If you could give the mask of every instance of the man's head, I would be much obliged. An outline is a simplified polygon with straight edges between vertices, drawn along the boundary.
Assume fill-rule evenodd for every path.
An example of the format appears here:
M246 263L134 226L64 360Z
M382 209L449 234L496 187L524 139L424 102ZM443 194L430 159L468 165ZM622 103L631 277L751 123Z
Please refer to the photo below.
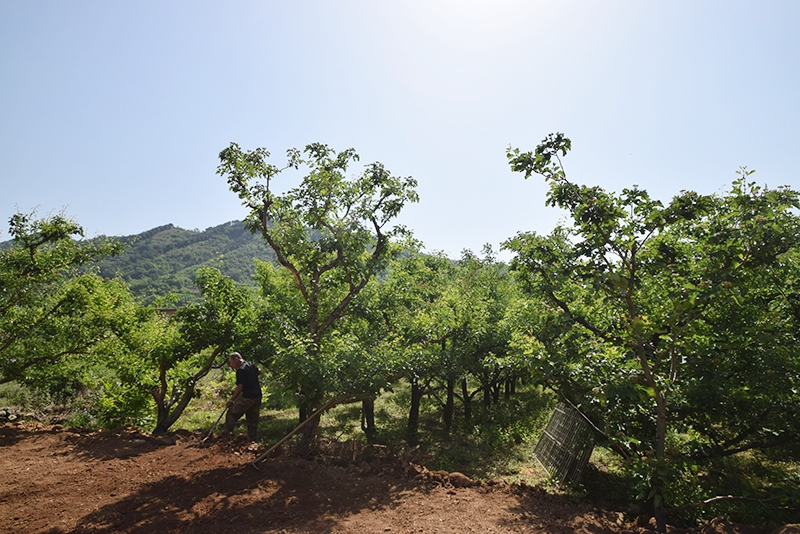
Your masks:
M238 369L242 364L244 360L238 352L234 352L229 355L228 360L230 366L234 369Z

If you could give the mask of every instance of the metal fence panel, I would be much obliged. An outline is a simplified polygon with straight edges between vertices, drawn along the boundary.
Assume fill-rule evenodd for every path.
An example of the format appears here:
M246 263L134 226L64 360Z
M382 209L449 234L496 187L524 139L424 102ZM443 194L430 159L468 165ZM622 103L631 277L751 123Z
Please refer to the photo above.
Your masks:
M562 401L555 409L541 437L534 450L534 455L551 477L557 480L559 485L574 483L578 481L588 461L594 446L592 429L576 409Z

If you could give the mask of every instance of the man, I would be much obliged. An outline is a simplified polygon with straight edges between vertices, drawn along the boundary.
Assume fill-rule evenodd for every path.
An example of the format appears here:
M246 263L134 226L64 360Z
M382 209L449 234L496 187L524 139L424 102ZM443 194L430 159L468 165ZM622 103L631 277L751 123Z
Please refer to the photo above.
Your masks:
M262 393L258 377L262 373L253 363L245 361L237 351L229 354L228 363L236 372L236 388L227 404L227 411L223 434L231 433L236 423L242 415L246 416L248 438L252 441L256 441L258 424Z

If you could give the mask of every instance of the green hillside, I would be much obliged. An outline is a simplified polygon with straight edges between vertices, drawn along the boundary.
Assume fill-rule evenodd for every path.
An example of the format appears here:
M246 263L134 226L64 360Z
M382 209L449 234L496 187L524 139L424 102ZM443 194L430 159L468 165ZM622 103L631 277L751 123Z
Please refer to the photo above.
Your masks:
M137 235L114 238L125 244L125 252L119 256L107 259L98 264L101 275L107 277L119 276L128 283L135 295L148 303L171 292L178 293L181 302L196 300L199 294L193 282L196 271L202 266L214 266L241 284L255 285L252 277L255 272L253 258L272 262L275 256L260 236L251 234L240 221L232 221L227 223L201 231L180 229L171 224L155 228Z

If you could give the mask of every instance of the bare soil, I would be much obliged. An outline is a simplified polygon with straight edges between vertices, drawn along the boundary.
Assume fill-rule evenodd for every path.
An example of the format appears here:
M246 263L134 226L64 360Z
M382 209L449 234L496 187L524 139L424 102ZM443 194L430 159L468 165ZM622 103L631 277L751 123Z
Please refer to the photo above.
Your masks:
M30 422L0 424L0 533L222 533L499 533L645 533L653 527L645 521L628 522L620 512L602 510L548 493L541 488L494 482L475 482L457 474L429 471L411 459L391 455L385 448L338 444L319 451L313 461L286 453L264 460L256 470L251 463L263 450L236 437L203 444L201 435L184 431L156 438L128 429L106 432L81 432ZM706 534L755 534L774 532L770 529L734 525L721 518L690 531ZM800 530L790 526L779 531L786 534Z

